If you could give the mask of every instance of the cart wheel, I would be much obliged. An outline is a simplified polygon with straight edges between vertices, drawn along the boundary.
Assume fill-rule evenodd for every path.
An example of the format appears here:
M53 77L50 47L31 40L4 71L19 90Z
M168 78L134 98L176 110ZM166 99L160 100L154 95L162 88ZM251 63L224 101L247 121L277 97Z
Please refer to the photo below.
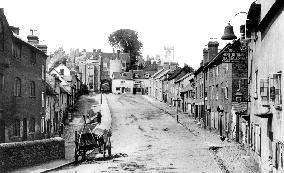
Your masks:
M106 143L103 143L103 157L105 160L106 150Z

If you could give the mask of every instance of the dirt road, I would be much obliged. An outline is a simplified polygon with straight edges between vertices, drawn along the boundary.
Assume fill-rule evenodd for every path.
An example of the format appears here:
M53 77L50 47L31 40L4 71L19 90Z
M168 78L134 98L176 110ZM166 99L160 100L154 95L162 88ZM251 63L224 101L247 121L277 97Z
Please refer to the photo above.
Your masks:
M216 173L221 172L218 166L209 150L209 147L203 138L188 132L182 125L176 123L176 120L161 110L155 107L147 100L141 96L125 95L118 95L108 94L107 96L113 117L112 132L112 149L113 157L108 159L104 160L101 155L90 155L87 160L77 165L69 166L57 171L58 172L78 173L81 172L137 172L205 172Z

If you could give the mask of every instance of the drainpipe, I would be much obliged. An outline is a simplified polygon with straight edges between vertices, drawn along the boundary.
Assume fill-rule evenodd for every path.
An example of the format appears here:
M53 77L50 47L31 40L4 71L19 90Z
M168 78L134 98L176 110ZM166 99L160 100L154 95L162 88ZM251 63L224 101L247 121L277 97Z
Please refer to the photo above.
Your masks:
M203 79L204 83L203 87L203 91L204 95L203 93L204 99L203 97L204 101L204 111L203 109L204 113L203 120L204 125L204 129L206 129L206 116L207 118L206 113L205 108L206 110L205 105L205 87L206 89L205 84L205 75L204 71L206 70L203 70Z

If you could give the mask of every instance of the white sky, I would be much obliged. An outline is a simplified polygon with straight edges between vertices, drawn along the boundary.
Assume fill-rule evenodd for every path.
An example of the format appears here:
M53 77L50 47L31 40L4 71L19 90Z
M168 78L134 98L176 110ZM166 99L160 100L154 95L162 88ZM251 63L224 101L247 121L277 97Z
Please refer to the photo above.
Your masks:
M154 57L157 53L164 57L164 46L175 46L175 56L182 67L184 62L197 69L202 58L202 50L208 42L210 38L217 38L220 44L220 49L224 46L225 42L220 39L223 34L224 28L231 19L235 34L239 37L239 28L240 24L245 22L246 14L241 14L235 17L233 16L240 11L247 12L251 3L255 0L80 0L82 1L69 0L1 0L1 4L8 21L10 25L20 27L20 36L25 39L31 28L39 31L36 32L40 40L44 40L48 47L48 52L52 52L61 46L69 53L70 48L88 49L86 51L92 51L92 49L102 49L103 52L112 52L112 48L108 44L107 39L110 34L116 30L121 29L132 29L138 32L138 36L144 46L142 52L145 58L148 54Z

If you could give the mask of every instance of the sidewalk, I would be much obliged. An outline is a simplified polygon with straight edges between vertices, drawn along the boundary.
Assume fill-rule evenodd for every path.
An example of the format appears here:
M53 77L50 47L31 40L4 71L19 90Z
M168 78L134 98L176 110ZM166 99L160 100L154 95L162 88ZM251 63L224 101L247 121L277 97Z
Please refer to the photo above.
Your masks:
M242 145L233 141L230 142L226 140L222 142L219 137L218 133L214 131L210 132L210 131L201 127L195 119L186 114L179 111L178 113L179 117L179 123L191 133L196 136L200 136L203 140L199 142L204 142L208 145L208 149L211 150L215 160L216 160L220 167L224 172L233 172L237 173L241 172L252 173L260 172L257 162L252 158ZM176 107L171 107L167 104L154 99L147 95L143 95L144 98L150 102L153 106L158 108L164 111L169 114L175 119L177 114Z
M73 113L74 119L69 124L64 127L63 139L65 139L65 159L55 160L53 160L49 162L35 165L21 168L11 171L9 172L14 173L39 173L43 172L57 168L73 163L75 159L74 160L75 136L75 131L79 131L83 125L83 121L82 117L83 113L85 116L87 112L93 104L100 104L96 101L101 97L98 95L90 95L86 96L81 96L81 97L78 103L79 110Z

